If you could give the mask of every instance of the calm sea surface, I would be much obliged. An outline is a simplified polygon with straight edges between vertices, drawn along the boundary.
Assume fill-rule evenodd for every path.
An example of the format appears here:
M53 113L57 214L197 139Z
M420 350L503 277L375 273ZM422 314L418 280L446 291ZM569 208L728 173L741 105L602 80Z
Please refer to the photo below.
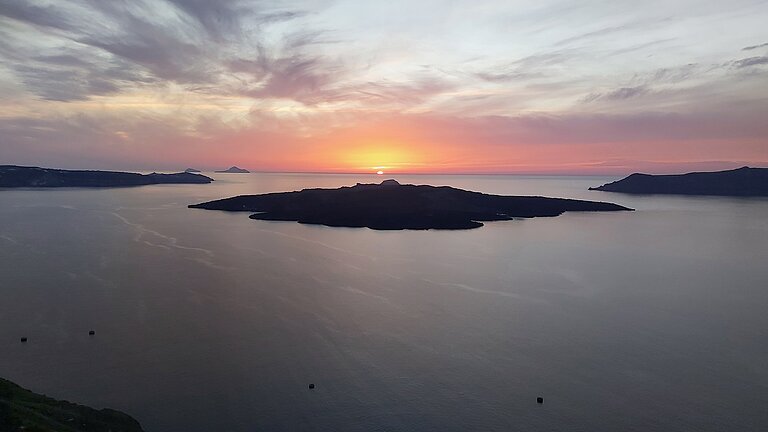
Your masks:
M88 405L122 410L136 417L148 432L308 431L768 431L768 199L633 196L585 190L614 179L595 177L452 176L397 176L400 182L454 186L488 193L538 195L610 201L638 209L633 213L567 214L561 217L490 223L480 229L464 231L387 232L248 220L247 214L186 209L188 204L236 195L381 181L375 176L288 174L216 174L212 185L164 185L122 189L0 190L0 375L35 391Z

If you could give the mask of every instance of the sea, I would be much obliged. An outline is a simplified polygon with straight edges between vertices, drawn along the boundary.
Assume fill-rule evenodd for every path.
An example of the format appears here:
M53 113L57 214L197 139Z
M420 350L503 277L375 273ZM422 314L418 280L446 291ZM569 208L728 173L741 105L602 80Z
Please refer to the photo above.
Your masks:
M768 199L617 194L588 190L618 177L455 175L208 174L217 180L210 185L159 185L129 188L0 189L0 376L36 392L98 408L120 409L135 418L150 432L355 431L768 431ZM391 177L403 183L445 185L493 194L550 196L612 202L633 208L636 212L568 213L558 217L492 222L478 229L454 231L381 231L250 220L248 214L191 209L187 205L230 196L378 182Z

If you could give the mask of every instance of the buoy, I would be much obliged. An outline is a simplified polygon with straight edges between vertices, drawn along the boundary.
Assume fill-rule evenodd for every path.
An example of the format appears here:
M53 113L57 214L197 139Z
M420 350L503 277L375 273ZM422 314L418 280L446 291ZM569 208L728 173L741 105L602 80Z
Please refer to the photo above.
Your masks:
M543 404L543 397L537 397L537 399L536 400L538 404Z
M23 343L27 342L27 337L21 337L20 341Z
M312 383L308 385L309 389L313 389L315 388L315 384Z
M94 330L90 330L89 333L89 335L95 335L95 331Z

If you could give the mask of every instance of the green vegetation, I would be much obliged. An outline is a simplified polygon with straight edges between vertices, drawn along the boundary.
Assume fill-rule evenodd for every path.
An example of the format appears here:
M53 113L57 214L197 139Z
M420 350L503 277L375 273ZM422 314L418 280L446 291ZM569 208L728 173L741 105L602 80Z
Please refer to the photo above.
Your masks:
M49 432L78 432L82 431L97 432L143 432L142 428L138 422L127 414L109 409L96 410L88 407L64 401L57 400L31 392L9 381L0 378L0 431Z

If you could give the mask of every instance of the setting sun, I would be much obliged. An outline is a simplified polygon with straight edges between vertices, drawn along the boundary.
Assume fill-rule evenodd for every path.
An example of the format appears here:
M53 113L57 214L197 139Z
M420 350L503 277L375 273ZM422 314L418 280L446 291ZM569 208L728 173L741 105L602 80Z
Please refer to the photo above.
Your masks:
M335 143L334 151L328 155L327 160L334 161L340 168L352 171L365 172L372 172L380 174L391 171L417 170L426 164L427 160L422 150L401 142L385 139L365 139L369 143L359 144L363 139L358 135L378 135L377 130L366 130L353 137L340 137Z

